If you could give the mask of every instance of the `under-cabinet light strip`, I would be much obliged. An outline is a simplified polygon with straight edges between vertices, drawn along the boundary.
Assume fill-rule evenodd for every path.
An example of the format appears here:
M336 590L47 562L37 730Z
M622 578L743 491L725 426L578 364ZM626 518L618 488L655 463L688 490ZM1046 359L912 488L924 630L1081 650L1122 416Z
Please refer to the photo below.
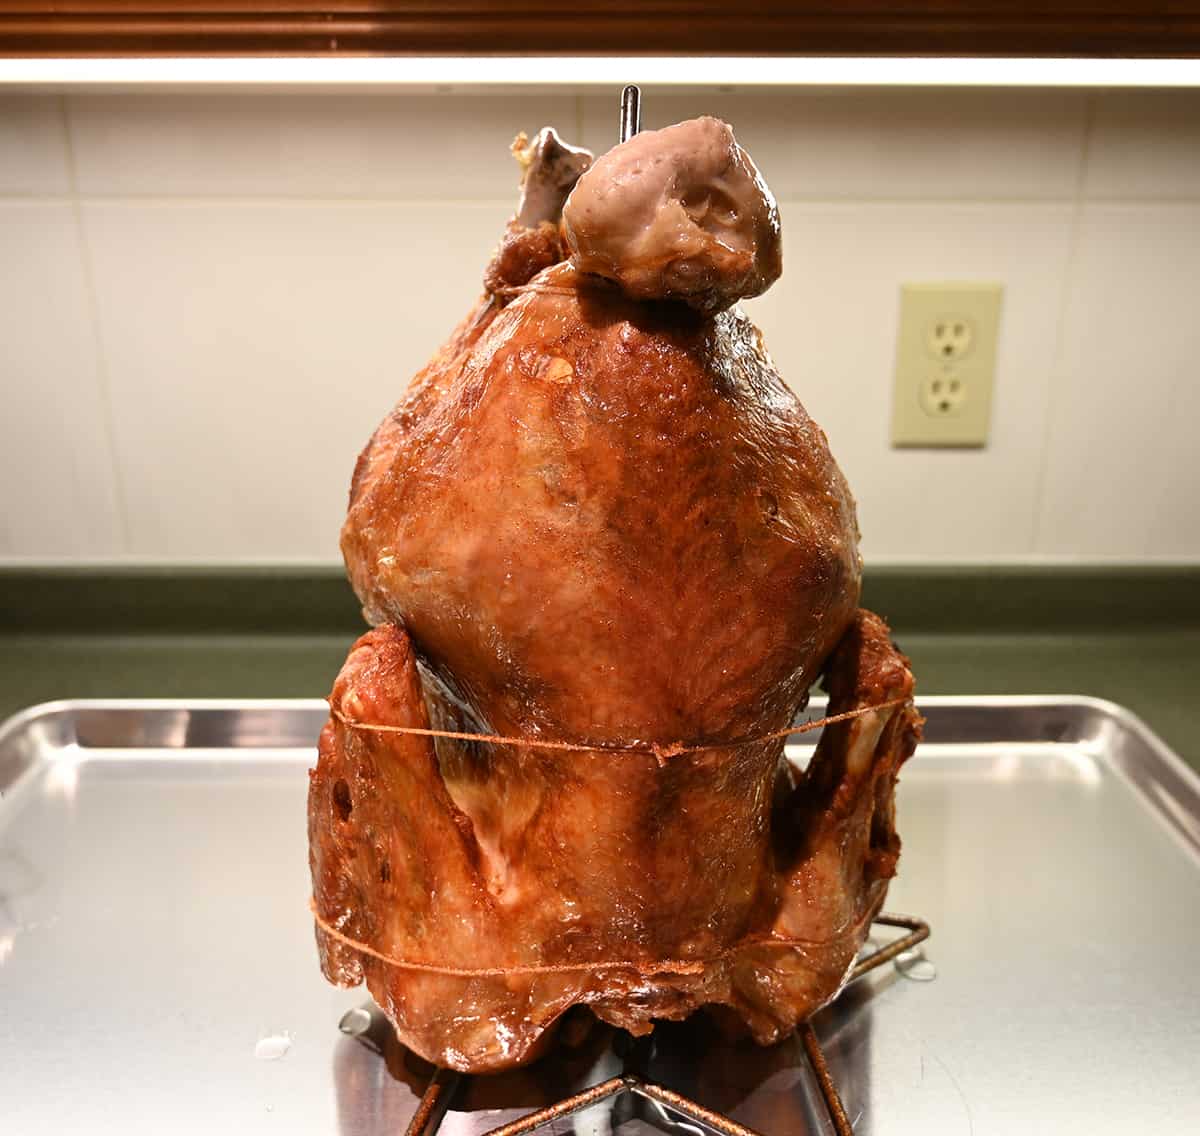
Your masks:
M383 88L498 87L605 87L633 82L647 86L820 87L1200 87L1200 59L816 57L419 57L149 58L0 58L0 86L52 88L133 87L378 87Z

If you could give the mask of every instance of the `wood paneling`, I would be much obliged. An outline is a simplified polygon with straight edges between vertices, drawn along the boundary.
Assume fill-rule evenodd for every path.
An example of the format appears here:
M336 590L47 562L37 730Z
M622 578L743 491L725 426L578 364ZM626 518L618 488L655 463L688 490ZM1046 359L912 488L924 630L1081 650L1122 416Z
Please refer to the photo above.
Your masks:
M646 0L521 0L515 3L483 3L478 0L117 0L0 0L0 55L317 54L770 54L1118 56L1200 56L1200 0L846 0L746 0Z

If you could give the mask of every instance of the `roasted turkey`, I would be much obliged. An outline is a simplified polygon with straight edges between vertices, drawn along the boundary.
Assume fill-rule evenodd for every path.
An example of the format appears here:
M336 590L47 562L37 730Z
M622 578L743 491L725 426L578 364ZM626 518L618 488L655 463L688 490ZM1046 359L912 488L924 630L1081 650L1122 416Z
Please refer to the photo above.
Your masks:
M485 293L375 433L355 467L341 548L371 629L354 646L334 685L309 794L310 861L321 968L339 986L364 982L407 1046L434 1063L473 1073L532 1061L574 1005L637 1034L705 1008L768 1044L838 993L895 871L900 844L892 821L895 776L920 737L911 672L880 618L859 608L860 564L854 503L821 432L777 373L757 330L735 303L768 287L780 272L779 213L761 177L724 122L707 118L637 135L594 162L547 131L515 148L525 168L523 201L485 272ZM822 678L832 714L863 711L826 729L806 770L785 760L781 736Z

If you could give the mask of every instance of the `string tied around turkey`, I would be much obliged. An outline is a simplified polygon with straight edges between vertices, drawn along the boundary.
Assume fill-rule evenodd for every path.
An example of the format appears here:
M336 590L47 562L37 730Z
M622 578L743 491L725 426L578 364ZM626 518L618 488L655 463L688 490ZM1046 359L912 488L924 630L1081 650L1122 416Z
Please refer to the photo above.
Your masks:
M661 767L674 757L717 750L733 749L782 739L906 704L910 699L902 697L862 706L840 713L793 724L785 728L758 735L689 745L681 742L662 744L613 745L444 730L434 728L367 722L347 717L330 701L330 713L333 718L350 729L366 732L390 733L498 745L571 752L601 752L617 754L633 754L653 756Z
M346 947L395 968L443 976L473 979L622 970L634 970L646 975L702 976L708 968L745 953L764 948L787 949L795 951L821 950L857 935L874 916L873 910L869 909L841 926L825 939L763 935L751 936L713 955L701 958L636 960L632 959L612 959L473 967L457 966L446 963L410 959L389 954L347 934L339 927L322 916L315 897L310 897L309 908L316 925L326 936Z

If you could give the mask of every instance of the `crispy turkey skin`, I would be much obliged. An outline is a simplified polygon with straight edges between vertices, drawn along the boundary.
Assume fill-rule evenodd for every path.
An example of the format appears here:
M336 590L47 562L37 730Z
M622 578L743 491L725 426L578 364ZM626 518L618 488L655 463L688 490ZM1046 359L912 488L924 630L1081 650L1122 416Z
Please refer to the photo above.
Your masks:
M372 623L394 622L407 628L433 672L493 731L612 743L716 740L784 726L858 606L859 570L853 502L822 434L775 372L752 323L732 311L709 320L675 304L641 305L561 264L539 274L437 382L437 400L403 404L368 450L373 473L357 480L341 544L352 580Z
M878 617L859 609L860 567L853 500L820 431L779 376L754 325L734 307L718 276L706 278L705 304L645 299L645 273L631 296L617 282L577 270L541 193L535 219L514 219L485 274L486 293L371 438L355 469L341 550L372 629L357 642L336 681L309 795L310 861L323 971L342 986L364 981L407 1045L434 1063L476 1073L519 1065L537 1056L563 1012L577 1004L636 1034L708 1006L739 1022L762 1044L775 1040L838 993L899 856L892 804L896 773L920 736L909 668ZM754 740L788 725L822 674L833 714L886 702L894 705L828 728L804 773L784 761L782 739ZM542 133L535 147L558 163L541 183L567 189L588 160ZM499 735L528 743L487 743L373 730L373 725ZM582 750L543 749L539 741L573 742ZM761 279L739 262L737 279Z

